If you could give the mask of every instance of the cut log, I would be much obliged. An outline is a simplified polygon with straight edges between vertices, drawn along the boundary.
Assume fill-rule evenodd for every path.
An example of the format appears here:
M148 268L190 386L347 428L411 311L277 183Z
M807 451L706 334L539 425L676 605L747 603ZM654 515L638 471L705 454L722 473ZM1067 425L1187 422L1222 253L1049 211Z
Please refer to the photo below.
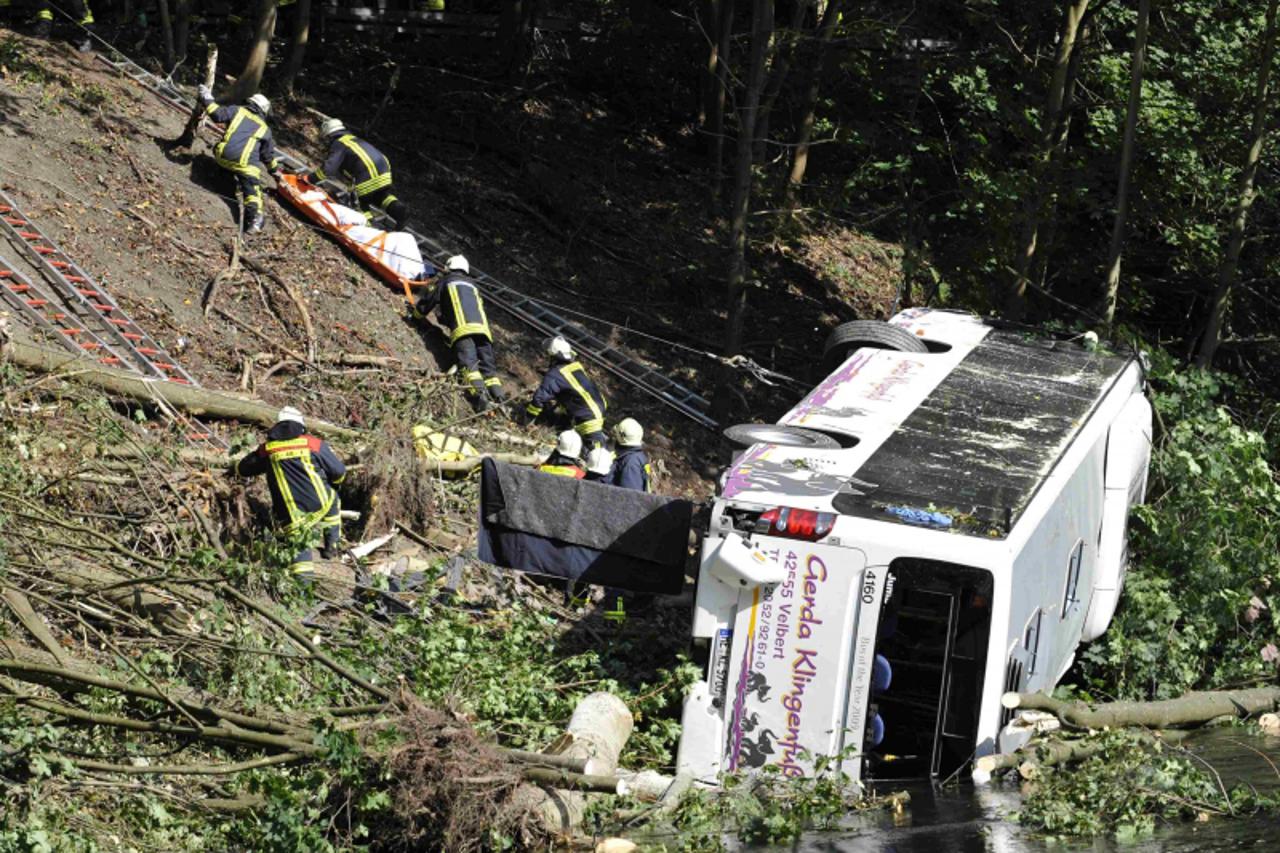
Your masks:
M1193 692L1175 699L1147 702L1113 702L1091 706L1082 702L1066 702L1043 694L1005 693L1001 701L1005 708L1025 708L1052 712L1066 725L1078 728L1096 729L1135 726L1157 729L1200 724L1223 715L1243 717L1280 709L1280 686L1236 690Z
M174 143L176 148L189 149L193 146L206 115L198 99L195 105L182 134ZM204 86L211 90L216 78L216 69L218 57L218 47L214 44L209 44L205 67L205 72L203 80Z
M563 774L561 770L553 771L559 781L542 781L542 787L524 786L515 794L515 804L530 814L537 815L548 830L558 834L569 834L582 822L588 800L581 790L558 790L554 785L569 784L572 776L581 777L571 783L576 786L586 786L586 780L602 785L588 790L603 790L609 786L599 777L613 778L613 793L617 793L617 764L620 753L632 731L633 719L630 711L621 700L609 693L597 692L586 696L575 708L565 733L547 752L560 756L586 760L583 774Z
M17 341L11 341L5 353L14 364L39 372L56 374L65 370L63 378L140 402L153 403L159 400L190 414L218 418L234 419L267 427L273 426L280 408L258 400L244 399L220 392L198 387L144 377L121 370L105 367L91 359ZM308 416L304 422L309 431L324 435L353 439L361 437L361 432Z

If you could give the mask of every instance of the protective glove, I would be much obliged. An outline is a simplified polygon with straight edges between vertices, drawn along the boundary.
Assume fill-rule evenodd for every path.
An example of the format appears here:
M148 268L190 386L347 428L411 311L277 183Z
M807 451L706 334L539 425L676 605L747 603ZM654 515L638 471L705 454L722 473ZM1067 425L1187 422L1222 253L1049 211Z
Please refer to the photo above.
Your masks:
M203 102L213 101L213 98L211 88L201 83L198 88L198 93L199 99Z

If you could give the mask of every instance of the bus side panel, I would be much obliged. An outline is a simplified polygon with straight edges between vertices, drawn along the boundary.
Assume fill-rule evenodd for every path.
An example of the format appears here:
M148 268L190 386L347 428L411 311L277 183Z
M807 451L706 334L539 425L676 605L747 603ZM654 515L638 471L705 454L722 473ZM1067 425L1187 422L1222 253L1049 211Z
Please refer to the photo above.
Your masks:
M740 595L728 675L723 768L729 771L750 771L773 763L787 776L803 776L812 771L812 763L803 756L833 755L839 748L847 688L851 641L866 556L858 549L757 536L756 543L771 559L784 565L787 578L780 584L743 591Z

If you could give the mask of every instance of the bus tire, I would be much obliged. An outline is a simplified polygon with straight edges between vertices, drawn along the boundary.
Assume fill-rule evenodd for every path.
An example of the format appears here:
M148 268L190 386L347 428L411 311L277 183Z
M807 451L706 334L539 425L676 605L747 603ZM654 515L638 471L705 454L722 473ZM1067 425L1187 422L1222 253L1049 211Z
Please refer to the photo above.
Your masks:
M833 438L820 432L797 427L774 424L760 424L739 424L726 428L723 433L726 438L737 447L746 448L759 443L773 444L778 446L799 447L813 449L838 449L842 446Z
M925 353L929 350L924 341L902 328L883 321L869 320L858 320L844 323L836 327L829 336L824 346L823 363L831 370L859 348L866 347L904 352Z

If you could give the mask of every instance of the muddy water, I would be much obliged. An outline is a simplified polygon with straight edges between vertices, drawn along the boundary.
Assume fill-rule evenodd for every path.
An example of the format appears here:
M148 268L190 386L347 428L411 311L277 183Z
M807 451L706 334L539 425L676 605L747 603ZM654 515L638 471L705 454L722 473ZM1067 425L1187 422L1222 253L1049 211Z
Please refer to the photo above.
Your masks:
M1176 823L1159 825L1154 836L1124 845L1109 839L1066 842L1048 840L1024 829L1006 817L1021 805L1016 791L999 786L955 786L940 790L919 786L892 786L886 790L905 788L913 795L907 812L897 817L882 813L857 816L840 832L809 834L797 846L749 849L803 851L807 853L834 853L838 851L894 851L898 853L1020 853L1024 851L1061 850L1122 851L1126 853L1183 853L1236 850L1280 851L1280 814L1257 816L1244 819L1214 819L1204 823ZM1250 737L1237 728L1223 728L1195 736L1186 746L1214 767L1228 787L1238 783L1253 784L1261 793L1280 791L1280 738Z

